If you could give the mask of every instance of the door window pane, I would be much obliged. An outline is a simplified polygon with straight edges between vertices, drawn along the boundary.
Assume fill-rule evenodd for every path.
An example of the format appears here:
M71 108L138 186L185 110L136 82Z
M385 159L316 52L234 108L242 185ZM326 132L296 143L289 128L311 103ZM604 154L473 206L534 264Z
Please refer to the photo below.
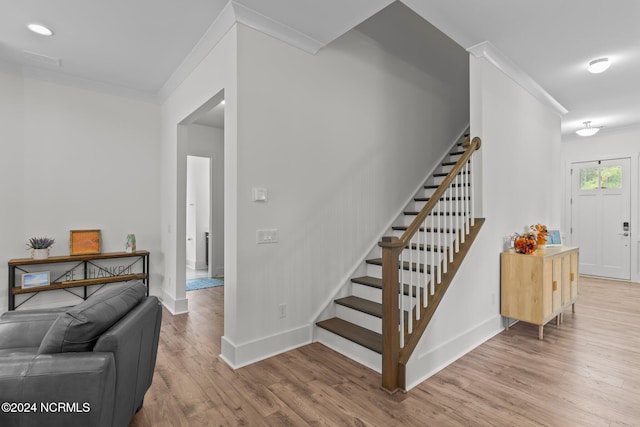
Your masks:
M599 188L599 167L592 167L590 168L580 168L580 190L591 190Z
M609 167L602 167L600 172L601 178L601 188L606 189L617 189L622 188L622 166L611 166Z

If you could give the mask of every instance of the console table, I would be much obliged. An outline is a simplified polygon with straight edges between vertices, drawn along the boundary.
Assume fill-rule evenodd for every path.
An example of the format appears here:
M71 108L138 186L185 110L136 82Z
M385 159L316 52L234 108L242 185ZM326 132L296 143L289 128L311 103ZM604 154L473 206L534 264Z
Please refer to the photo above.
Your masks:
M132 253L120 252L85 255L57 256L36 260L30 258L20 259L13 259L8 262L9 273L8 292L8 310L14 310L41 292L57 290L66 290L76 297L87 299L87 286L101 285L132 280L142 280L147 287L147 296L149 292L149 252L141 250ZM22 287L16 284L16 275L20 273L32 273L43 272L55 268L59 269L51 275L51 281L49 285L39 286ZM16 295L31 294L29 297L16 306ZM69 291L69 288L83 287L83 294L79 295Z
M512 250L501 253L501 316L538 325L538 338L543 340L543 329L545 324L555 317L557 325L562 322L562 313L570 304L575 312L575 303L578 297L578 262L579 250L575 247L560 246L556 247L540 248L530 255L519 254Z

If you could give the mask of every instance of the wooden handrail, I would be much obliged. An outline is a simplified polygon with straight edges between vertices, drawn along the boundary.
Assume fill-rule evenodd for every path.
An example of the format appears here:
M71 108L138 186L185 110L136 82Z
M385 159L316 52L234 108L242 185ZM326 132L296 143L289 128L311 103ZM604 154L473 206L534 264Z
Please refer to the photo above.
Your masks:
M474 137L472 141L468 143L468 136L467 139L462 146L466 149L463 155L458 160L454 166L430 198L429 200L400 238L401 241L404 242L405 246L409 243L411 239L419 229L421 224L434 208L449 186L453 181L458 173L460 172L475 150L479 149L481 145L481 139L478 137Z
M479 149L481 145L480 137L474 137L470 142L468 136L462 146L465 151L400 238L394 237L383 237L378 244L382 249L383 311L382 335L383 339L382 368L382 386L388 391L392 392L405 386L405 368L406 362L413 351L432 314L429 314L428 318L423 318L417 326L416 334L411 334L404 348L400 349L400 334L406 332L399 330L399 276L399 257L402 251L409 246L412 238L420 229L421 225L432 211L468 161L475 150ZM446 255L442 262L447 262Z

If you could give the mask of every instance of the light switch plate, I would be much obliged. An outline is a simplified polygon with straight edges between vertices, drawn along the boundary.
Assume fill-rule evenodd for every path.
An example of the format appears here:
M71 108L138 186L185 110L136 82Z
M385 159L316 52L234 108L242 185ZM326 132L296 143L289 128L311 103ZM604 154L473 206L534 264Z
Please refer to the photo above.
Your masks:
M252 201L261 202L266 202L268 199L268 193L266 188L253 188L252 191Z

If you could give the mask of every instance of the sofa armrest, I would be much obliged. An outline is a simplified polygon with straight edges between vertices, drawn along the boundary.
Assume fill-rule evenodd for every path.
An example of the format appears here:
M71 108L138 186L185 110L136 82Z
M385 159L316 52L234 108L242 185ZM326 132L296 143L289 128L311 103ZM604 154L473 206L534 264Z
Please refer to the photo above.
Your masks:
M0 413L0 426L68 426L72 425L95 426L111 426L112 422L115 394L115 363L112 353L67 353L6 357L0 358L0 403L8 402Z
M52 324L62 312L54 308L53 310L13 311L4 313L0 318L0 349L27 347L39 347L40 343Z

